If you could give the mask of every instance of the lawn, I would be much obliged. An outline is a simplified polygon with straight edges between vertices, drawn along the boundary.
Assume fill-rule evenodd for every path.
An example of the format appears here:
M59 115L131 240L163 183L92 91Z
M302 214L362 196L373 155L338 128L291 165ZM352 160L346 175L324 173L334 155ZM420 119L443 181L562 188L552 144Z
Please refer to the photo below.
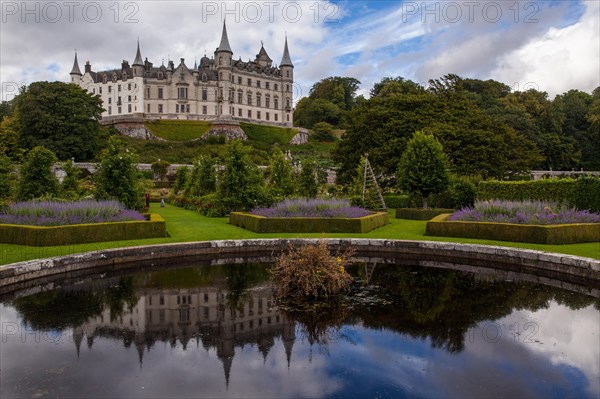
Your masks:
M568 254L600 259L600 242L568 245L544 245L515 243L498 241L441 237L424 237L426 222L396 219L390 214L390 224L366 234L296 234L290 233L278 234L274 233L262 234L252 232L229 224L227 218L210 218L202 216L195 212L186 210L169 205L161 209L158 203L152 203L150 211L160 214L166 221L170 237L125 241L117 241L98 243L51 247L31 247L15 245L0 244L0 264L6 264L20 261L66 255L104 249L141 245L211 240L260 238L321 237L336 237L345 238L349 237L441 241L451 242L485 244L531 249Z
M143 125L154 135L169 141L187 141L197 139L203 136L209 130L211 126L209 122L201 121L171 120L158 120L156 121L148 122Z

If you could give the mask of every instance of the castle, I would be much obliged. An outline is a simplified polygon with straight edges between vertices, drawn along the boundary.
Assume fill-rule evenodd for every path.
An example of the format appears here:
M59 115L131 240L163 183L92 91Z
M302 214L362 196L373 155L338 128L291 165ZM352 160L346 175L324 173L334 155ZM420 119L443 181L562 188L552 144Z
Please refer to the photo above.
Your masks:
M102 124L125 124L163 119L196 120L211 121L215 124L234 125L244 122L290 127L293 123L292 106L293 65L289 53L286 36L283 55L279 66L273 66L272 60L262 45L254 61L234 60L224 22L220 44L210 59L205 54L190 70L182 57L177 68L171 59L166 66L155 67L148 59L142 60L139 41L133 65L124 60L120 69L94 72L88 60L85 65L84 74L80 70L76 53L71 75L71 82L100 97L103 103Z

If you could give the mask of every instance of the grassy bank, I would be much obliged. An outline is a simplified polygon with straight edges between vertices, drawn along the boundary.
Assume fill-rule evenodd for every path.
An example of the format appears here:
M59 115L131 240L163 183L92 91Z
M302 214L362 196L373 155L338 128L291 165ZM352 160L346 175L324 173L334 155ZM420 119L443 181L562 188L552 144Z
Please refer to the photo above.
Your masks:
M164 208L160 208L159 204L152 202L150 212L159 213L166 221L170 237L138 240L117 241L89 244L49 247L31 247L15 245L0 244L0 264L5 264L28 260L73 254L96 250L140 245L226 239L310 237L353 237L439 241L495 245L531 249L568 254L600 259L600 243L592 243L565 245L543 245L516 243L486 240L440 237L424 237L426 221L416 221L396 219L390 214L390 224L366 234L298 234L289 233L281 234L269 233L261 234L252 232L229 224L227 218L209 218L202 216L197 213L168 205Z

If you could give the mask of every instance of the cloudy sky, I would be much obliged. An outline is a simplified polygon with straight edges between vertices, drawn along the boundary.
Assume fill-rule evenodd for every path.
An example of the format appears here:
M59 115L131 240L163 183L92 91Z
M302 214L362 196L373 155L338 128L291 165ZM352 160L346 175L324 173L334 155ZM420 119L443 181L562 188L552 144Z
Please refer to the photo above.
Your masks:
M276 65L280 62L286 33L295 70L297 99L306 94L313 83L327 76L352 76L361 81L361 93L367 94L372 85L385 76L400 76L422 83L452 73L467 77L499 80L519 91L533 86L554 96L573 88L589 92L600 85L600 3L596 1L566 0L562 1L349 1L264 1L151 1L41 2L1 1L0 74L2 101L12 98L18 86L39 80L68 81L74 52L77 48L81 69L88 59L94 70L118 68L123 59L133 62L138 37L141 45L142 56L159 65L163 60L184 58L189 67L206 53L210 57L219 43L222 22L225 17L234 58L254 59L262 42Z

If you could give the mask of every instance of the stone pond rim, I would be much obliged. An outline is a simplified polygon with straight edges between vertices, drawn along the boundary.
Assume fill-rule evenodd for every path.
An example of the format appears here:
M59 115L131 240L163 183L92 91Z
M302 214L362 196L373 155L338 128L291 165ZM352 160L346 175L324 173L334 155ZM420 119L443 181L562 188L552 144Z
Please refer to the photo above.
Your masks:
M547 280L564 282L566 288L571 285L583 285L589 288L590 295L600 298L600 260L542 251L495 246L441 242L404 240L347 238L340 239L330 238L325 240L331 250L353 247L356 251L356 256L390 261L402 267L403 263L414 261L426 266L441 267L462 270L490 272L496 270L500 273L512 273L535 276L537 281L543 284ZM93 273L102 270L118 271L130 269L145 262L150 266L161 265L170 266L176 259L182 263L197 257L215 256L221 258L237 258L267 256L274 257L291 246L317 242L321 239L276 239L223 240L152 245L109 249L64 256L20 262L0 266L0 291L12 291L11 287L38 280L59 280L61 275ZM453 266L467 265L467 269Z

